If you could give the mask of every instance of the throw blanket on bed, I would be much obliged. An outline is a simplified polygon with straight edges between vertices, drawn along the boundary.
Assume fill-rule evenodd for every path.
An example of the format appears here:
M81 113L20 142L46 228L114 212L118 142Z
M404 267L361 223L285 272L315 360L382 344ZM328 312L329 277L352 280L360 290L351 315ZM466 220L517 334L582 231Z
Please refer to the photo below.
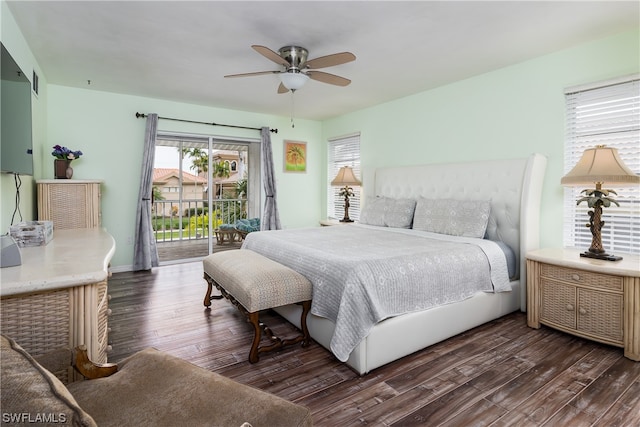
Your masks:
M379 227L352 224L338 226L256 232L247 236L242 248L252 250L291 268L308 278L313 285L312 313L332 320L336 326L331 342L331 350L339 360L346 361L353 350L375 324L389 317L463 300L480 291L490 292L510 290L506 261L502 250L493 242L487 240L448 236L414 230Z

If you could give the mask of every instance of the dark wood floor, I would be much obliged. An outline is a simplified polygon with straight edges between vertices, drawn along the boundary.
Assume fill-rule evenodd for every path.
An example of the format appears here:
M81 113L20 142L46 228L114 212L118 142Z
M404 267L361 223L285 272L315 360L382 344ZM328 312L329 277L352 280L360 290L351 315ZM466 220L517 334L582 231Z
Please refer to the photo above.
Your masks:
M214 301L210 311L202 306L205 288L201 261L160 267L148 273L115 273L109 282L110 304L113 313L110 319L112 351L108 360L116 362L142 348L152 346L241 382L267 391L310 408L316 426L592 426L640 426L640 364L624 358L621 349L598 344L545 328L534 330L526 327L526 316L521 313L511 314L373 371L362 378L334 359L331 354L316 343L307 348L293 347L262 355L259 363L252 365L246 361L253 329L227 301ZM266 313L264 317L276 334L285 334L296 330L276 314Z

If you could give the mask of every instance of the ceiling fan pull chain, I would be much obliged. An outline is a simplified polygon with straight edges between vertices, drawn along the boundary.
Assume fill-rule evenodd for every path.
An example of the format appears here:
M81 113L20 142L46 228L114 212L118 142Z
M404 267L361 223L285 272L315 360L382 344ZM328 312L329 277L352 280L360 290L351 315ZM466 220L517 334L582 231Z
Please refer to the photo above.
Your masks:
M291 127L294 128L295 128L294 117L295 103L294 96L295 90L290 90L291 94Z

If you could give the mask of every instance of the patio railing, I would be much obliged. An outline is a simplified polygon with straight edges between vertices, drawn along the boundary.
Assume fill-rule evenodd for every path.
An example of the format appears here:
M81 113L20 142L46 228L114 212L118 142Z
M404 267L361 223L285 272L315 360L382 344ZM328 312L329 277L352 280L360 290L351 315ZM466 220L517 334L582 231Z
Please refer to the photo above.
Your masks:
M209 235L209 214L214 215L212 224L214 231L221 224L234 224L239 218L246 218L247 199L215 199L210 210L207 201L192 199L184 199L180 202L178 201L162 200L154 201L152 207L152 224L156 237L156 242L166 242L180 240L207 239Z

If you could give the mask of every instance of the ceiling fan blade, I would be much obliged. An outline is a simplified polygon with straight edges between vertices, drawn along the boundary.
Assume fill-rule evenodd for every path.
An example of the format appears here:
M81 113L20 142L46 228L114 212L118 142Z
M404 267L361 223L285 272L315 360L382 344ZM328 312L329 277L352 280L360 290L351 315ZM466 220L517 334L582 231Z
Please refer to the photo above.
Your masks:
M339 76L324 72L320 71L309 71L305 73L311 78L311 79L325 83L340 86L346 86L350 84L351 80Z
M285 67L289 67L291 65L276 52L272 50L267 47L259 45L252 45L251 47L256 51L268 59L272 61Z
M238 74L226 75L223 77L228 78L243 77L254 76L272 74L277 74L282 73L279 71L259 71L261 72L244 73Z
M355 55L349 52L341 52L343 53L338 53L321 57L315 58L306 62L306 67L310 69L315 69L329 67L338 65L350 62L356 59Z
M284 85L285 84L280 83L280 85L278 87L277 93L279 94L283 94L289 92L289 88L288 90Z

